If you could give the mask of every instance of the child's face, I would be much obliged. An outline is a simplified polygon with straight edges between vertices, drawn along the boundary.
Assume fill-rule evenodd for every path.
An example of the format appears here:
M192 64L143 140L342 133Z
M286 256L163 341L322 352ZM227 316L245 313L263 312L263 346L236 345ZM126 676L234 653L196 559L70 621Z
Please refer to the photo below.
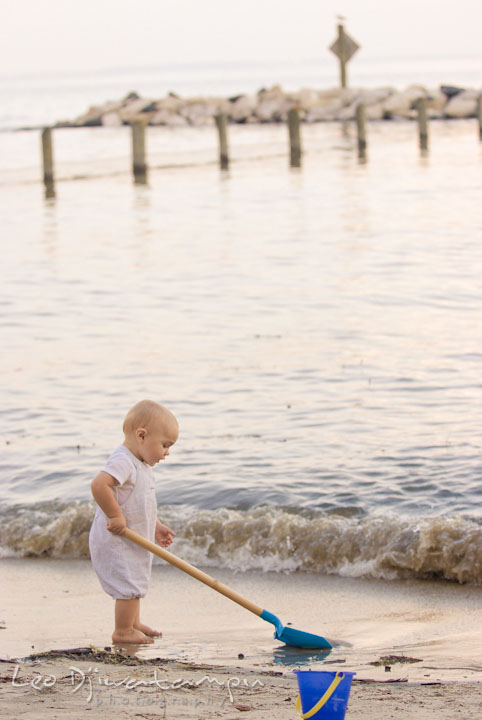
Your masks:
M178 435L177 425L173 422L171 423L160 423L150 428L149 430L139 429L136 434L138 443L139 453L142 460L149 465L153 466L166 457L169 453L169 448L176 442Z

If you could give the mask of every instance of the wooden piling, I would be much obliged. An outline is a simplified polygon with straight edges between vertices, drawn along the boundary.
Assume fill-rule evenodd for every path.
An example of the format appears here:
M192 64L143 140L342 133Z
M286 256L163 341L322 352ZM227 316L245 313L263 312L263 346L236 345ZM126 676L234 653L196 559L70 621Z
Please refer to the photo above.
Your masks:
M482 142L482 95L479 95L477 99L477 114L479 130L479 138Z
M366 155L367 142L366 139L366 129L365 122L366 118L365 107L364 103L359 103L356 108L357 141L358 143L358 152L359 158L364 159Z
M146 149L145 134L145 123L140 121L132 123L132 166L135 182L142 184L146 183L147 177Z
M424 152L428 151L428 122L427 105L427 101L425 97L421 97L417 102L417 113L420 149Z
M219 143L219 162L221 170L227 170L229 167L229 154L228 150L227 127L227 113L221 113L215 116L215 120L218 131Z
M301 157L302 153L300 131L300 119L299 110L296 108L291 108L288 113L288 122L290 146L290 167L301 167Z
M53 154L52 131L50 127L47 127L43 129L41 136L43 163L43 180L46 187L51 189L54 184L54 169Z
M346 43L344 25L340 23L337 27L338 31L339 49L340 73L340 83L342 88L346 88L347 86L346 68L347 60Z

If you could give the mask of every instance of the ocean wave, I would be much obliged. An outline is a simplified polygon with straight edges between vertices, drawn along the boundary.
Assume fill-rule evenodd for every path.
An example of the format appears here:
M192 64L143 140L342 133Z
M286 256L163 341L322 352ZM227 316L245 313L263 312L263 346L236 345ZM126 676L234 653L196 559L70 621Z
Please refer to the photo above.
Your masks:
M482 526L473 520L461 517L422 517L402 518L389 514L373 514L362 517L348 517L336 514L311 514L267 506L246 510L219 509L215 510L199 510L184 506L168 506L159 509L160 518L178 533L172 551L195 565L232 569L241 571L252 570L284 572L304 571L354 577L371 577L389 580L403 578L435 578L462 583L482 584ZM0 510L0 556L72 557L88 557L88 535L94 512L94 503L81 502L67 506L51 503L33 507L27 506Z

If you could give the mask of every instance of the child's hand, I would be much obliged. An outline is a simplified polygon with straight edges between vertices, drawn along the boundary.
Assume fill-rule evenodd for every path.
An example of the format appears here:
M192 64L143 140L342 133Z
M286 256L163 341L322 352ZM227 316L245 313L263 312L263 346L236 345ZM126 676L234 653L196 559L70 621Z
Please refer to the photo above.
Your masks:
M156 543L163 547L167 547L170 546L176 533L165 525L164 525L158 521L156 523L155 539Z
M109 521L107 525L107 530L115 534L122 534L127 526L127 524L124 515L121 513L120 515L109 518Z

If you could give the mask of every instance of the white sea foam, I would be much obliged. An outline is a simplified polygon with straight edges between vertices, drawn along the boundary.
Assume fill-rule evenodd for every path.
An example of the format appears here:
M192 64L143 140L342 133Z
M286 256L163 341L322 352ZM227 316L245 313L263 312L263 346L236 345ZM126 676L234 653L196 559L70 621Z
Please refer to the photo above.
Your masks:
M422 578L434 577L464 583L480 584L482 576L482 527L475 522L461 517L435 517L399 518L394 515L377 513L360 518L349 518L333 515L306 516L274 507L260 507L244 511L223 508L211 511L169 506L160 509L163 520L178 532L172 551L195 565L207 567L224 567L240 571L251 570L285 572L305 571L355 577L373 577L388 580L413 577ZM80 557L88 555L88 533L93 514L93 504L79 503L75 505L17 509L13 517L3 515L0 532L0 543L3 556Z

